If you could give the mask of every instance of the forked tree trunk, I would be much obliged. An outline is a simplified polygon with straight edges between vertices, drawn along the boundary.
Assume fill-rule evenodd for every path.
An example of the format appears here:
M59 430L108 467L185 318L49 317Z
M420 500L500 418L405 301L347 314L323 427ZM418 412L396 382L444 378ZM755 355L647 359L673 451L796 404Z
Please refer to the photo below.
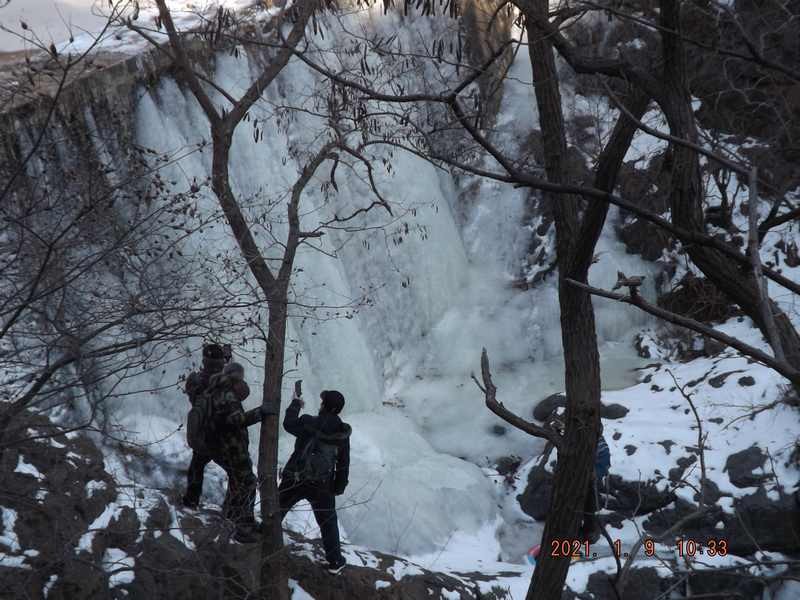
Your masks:
M284 365L288 283L275 280L261 254L230 187L229 176L229 156L231 141L231 133L214 131L212 171L212 187L251 272L268 300L268 337L264 363L263 405L270 409L262 420L259 447L258 469L262 519L264 523L261 548L260 587L260 597L266 600L288 600L288 580L283 549L283 537L278 503L277 480L278 439L280 420L281 389Z
M283 600L288 599L288 582L278 495L277 473L282 381L284 364L287 312L286 289L282 289L282 298L274 298L269 302L268 339L265 356L263 392L264 404L271 409L262 421L260 435L258 469L262 519L265 530L262 538L260 576L261 584L261 598ZM281 296L280 289L276 296Z
M567 398L565 438L563 448L559 453L551 503L543 534L541 552L527 596L528 600L560 600L571 559L569 553L565 556L560 552L562 541L576 539L586 495L589 485L599 423L600 376L593 307L589 294L565 282L576 253L580 231L578 199L550 194L544 198L552 205L556 228L559 275L559 299L563 349L565 364L565 387ZM549 183L563 183L567 182L566 159L567 151L558 81L552 45L545 34L533 24L537 20L532 18L527 29L534 84L544 144L545 167ZM547 19L548 0L533 0L527 5L532 15ZM590 256L596 240L586 240L589 246L581 249Z

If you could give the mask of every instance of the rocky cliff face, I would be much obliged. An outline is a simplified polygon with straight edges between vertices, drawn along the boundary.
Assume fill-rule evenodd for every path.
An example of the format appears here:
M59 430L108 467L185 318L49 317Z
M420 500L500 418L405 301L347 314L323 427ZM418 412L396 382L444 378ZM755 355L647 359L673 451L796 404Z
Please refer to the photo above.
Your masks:
M197 511L176 508L177 492L121 484L108 472L109 462L86 434L78 433L48 437L53 425L44 417L26 415L27 434L32 438L4 454L0 472L0 506L0 597L57 599L98 598L208 599L245 597L257 579L259 560L258 546L238 544L231 539L232 528L213 507ZM505 597L501 590L502 575L470 573L441 573L424 569L401 558L361 548L344 546L349 565L339 576L328 575L320 541L289 532L286 551L289 576L297 598L304 591L317 600L350 598L495 600ZM124 463L148 460L145 454L128 447L119 456Z

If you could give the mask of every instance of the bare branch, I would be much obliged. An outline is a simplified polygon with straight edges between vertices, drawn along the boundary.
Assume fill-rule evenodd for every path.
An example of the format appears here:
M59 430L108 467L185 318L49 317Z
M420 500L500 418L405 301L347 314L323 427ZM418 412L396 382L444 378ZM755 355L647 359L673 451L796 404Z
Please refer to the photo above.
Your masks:
M639 295L632 296L614 293L579 282L568 278L566 281L594 295L633 305L648 313L661 319L703 334L737 350L743 354L773 369L795 384L800 384L800 372L788 363L779 361L764 352L737 339L694 320L663 309L647 302Z
M560 450L563 446L562 437L554 431L527 421L516 415L504 407L502 403L497 401L496 396L497 389L492 380L487 350L483 347L481 357L481 370L483 385L479 383L473 373L472 378L484 394L486 406L489 410L514 427L533 436L546 439Z

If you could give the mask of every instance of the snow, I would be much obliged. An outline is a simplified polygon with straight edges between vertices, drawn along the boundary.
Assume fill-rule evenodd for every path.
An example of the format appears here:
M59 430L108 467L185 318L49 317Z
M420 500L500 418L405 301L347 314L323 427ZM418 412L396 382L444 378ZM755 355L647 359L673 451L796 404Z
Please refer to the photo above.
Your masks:
M109 586L113 588L117 586L132 583L135 577L134 569L135 565L135 559L122 550L117 548L108 548L105 552L101 562L103 569L109 573Z
M9 508L4 507L0 507L0 511L2 512L3 534L0 538L0 544L2 544L8 548L10 552L16 553L21 551L18 538L15 532L15 526L17 518L17 512Z
M44 598L48 598L50 592L58 579L58 575L55 574L50 576L48 580L45 584L42 591Z
M104 481L98 480L91 480L87 482L85 488L85 492L88 497L94 496L98 491L102 491L107 489L107 485Z
M81 537L77 546L76 551L81 552L92 552L92 545L96 532L106 529L113 518L117 517L122 510L122 506L115 502L111 502L106 507L103 512L92 522L87 530Z
M291 596L292 600L314 600L312 596L305 591L296 580L289 579L289 585L291 592Z
M404 577L409 576L423 575L424 573L420 567L406 561L395 561L394 564L386 569L386 573L394 577L396 581L401 581Z
M0 551L0 565L8 567L12 567L30 569L30 565L25 564L25 559L29 554L18 555L22 550L18 537L15 531L15 527L18 516L15 510L5 507L0 507L0 511L2 514L2 520L3 528L0 537L0 545L5 546L8 551Z
M26 462L21 454L20 454L18 458L18 463L14 471L16 473L20 473L32 476L38 480L43 481L44 477L38 470L35 466L31 464Z
M81 53L91 49L135 54L149 46L139 35L118 24L129 18L134 18L134 24L149 30L147 34L159 41L166 41L166 35L163 29L155 31L154 21L158 12L154 2L147 0L139 2L141 8L137 14L134 10L134 4L128 0L116 0L112 3L97 3L93 0L77 0L74 4L90 6L94 4L96 10L92 19L78 11L77 15L84 27L72 31L73 41L66 40L58 44L59 52ZM252 7L257 4L256 0L167 0L166 4L171 12L177 28L181 30L196 28L213 16L219 6L236 11ZM48 30L57 40L67 38L70 34L60 22L48 23L42 14L34 14L30 27L40 33L38 27L47 24ZM262 18L276 12L275 10L261 10ZM110 18L112 22L106 32L101 31ZM15 22L12 28L25 35ZM20 46L19 40L14 40L15 45Z

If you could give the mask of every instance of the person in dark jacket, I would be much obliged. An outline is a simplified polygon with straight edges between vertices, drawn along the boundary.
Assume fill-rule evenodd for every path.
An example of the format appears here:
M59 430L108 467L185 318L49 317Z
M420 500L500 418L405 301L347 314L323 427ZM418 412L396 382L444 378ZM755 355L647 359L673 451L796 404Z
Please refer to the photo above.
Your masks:
M320 393L321 405L317 416L309 415L298 416L304 405L302 398L295 396L286 411L283 425L285 430L296 437L294 450L283 470L279 491L279 502L282 519L297 502L304 498L310 503L316 520L320 528L327 561L331 572L338 573L346 564L341 552L335 497L343 493L348 483L350 455L349 438L351 434L351 427L339 418L345 402L343 395L336 390L327 390ZM304 464L310 443L315 439L335 450L335 465L330 475L319 482L311 482L305 478Z

